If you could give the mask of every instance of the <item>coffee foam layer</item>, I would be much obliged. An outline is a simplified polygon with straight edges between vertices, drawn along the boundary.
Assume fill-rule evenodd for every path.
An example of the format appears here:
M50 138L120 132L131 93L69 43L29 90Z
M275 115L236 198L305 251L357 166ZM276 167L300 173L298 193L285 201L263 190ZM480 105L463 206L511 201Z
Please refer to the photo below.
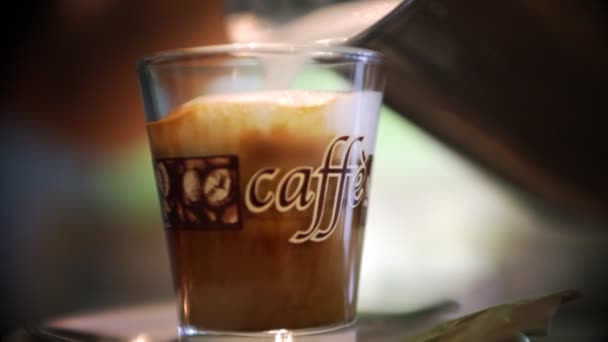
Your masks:
M287 90L211 95L207 95L196 98L180 106L164 118L148 125L148 130L153 153L158 157L170 157L238 153L244 137L257 137L262 140L283 143L300 139L324 138L339 135L361 135L366 136L367 149L372 151L381 96L378 92L367 91L346 93Z
M306 107L326 105L337 98L339 93L323 92L314 92L306 91L290 90L288 91L274 91L252 92L225 94L219 94L207 95L196 98L182 105L182 107L199 104L240 104L257 103L274 104L289 107Z

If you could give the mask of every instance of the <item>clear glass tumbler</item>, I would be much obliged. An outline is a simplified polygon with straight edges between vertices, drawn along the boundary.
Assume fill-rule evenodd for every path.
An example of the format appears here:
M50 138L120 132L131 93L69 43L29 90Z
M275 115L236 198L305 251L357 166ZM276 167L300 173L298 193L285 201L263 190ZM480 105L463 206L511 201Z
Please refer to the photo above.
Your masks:
M316 333L346 326L354 322L356 314L357 287L368 200L370 174L384 78L379 54L369 50L321 45L296 46L292 45L245 44L205 47L163 52L141 59L138 68L147 120L147 127L179 308L180 337L210 334L254 335L286 330L296 333Z

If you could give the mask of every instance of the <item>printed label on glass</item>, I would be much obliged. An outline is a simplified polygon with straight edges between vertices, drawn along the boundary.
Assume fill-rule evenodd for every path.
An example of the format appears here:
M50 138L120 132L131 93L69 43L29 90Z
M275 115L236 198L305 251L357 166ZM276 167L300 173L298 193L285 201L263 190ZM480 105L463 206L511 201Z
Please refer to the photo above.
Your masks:
M239 180L238 157L228 155L224 156L182 158L168 158L155 160L155 169L161 202L163 217L166 228L171 229L236 229L241 228L242 217L239 202Z

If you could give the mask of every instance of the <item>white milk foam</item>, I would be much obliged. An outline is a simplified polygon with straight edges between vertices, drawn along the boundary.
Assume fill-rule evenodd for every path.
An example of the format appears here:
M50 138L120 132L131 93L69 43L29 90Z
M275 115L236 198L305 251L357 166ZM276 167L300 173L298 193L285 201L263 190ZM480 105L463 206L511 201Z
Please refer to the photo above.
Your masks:
M325 92L292 90L270 91L207 95L199 97L184 104L181 108L196 107L203 107L211 109L199 111L200 115L204 115L203 121L210 119L210 116L221 116L226 118L231 116L230 110L236 108L247 108L247 123L249 129L255 129L261 132L271 133L273 124L285 125L284 119L288 121L293 132L305 130L304 134L328 133L338 135L365 135L365 150L373 151L379 112L382 98L381 93L376 91L340 92ZM315 122L308 121L306 117L314 107ZM218 110L220 107L228 109L226 111Z
M275 105L279 105L287 107L300 107L323 106L336 99L341 94L330 92L317 92L293 90L285 90L281 91L266 91L220 94L214 94L201 96L187 102L184 106L195 104L214 104L221 103L232 104L265 103Z
M364 136L364 148L371 153L374 147L378 113L381 105L381 93L373 91L349 92L319 92L292 90L207 95L196 98L180 106L165 118L148 124L148 130L153 151L157 157L175 157L189 155L240 153L242 136L253 134L266 141L276 141L280 143L286 138L298 140L340 136Z

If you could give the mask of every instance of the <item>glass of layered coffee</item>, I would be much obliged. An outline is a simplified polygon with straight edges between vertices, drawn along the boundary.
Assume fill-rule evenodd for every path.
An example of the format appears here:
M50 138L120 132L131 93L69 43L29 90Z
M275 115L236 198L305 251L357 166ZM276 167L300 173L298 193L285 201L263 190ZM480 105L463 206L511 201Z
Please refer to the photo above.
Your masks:
M377 124L384 81L380 56L373 51L344 47L245 44L207 47L164 52L142 59L138 65L154 169L177 297L181 337L208 334L254 335L287 330L296 333L316 333L346 326L354 322L356 314L357 288Z

